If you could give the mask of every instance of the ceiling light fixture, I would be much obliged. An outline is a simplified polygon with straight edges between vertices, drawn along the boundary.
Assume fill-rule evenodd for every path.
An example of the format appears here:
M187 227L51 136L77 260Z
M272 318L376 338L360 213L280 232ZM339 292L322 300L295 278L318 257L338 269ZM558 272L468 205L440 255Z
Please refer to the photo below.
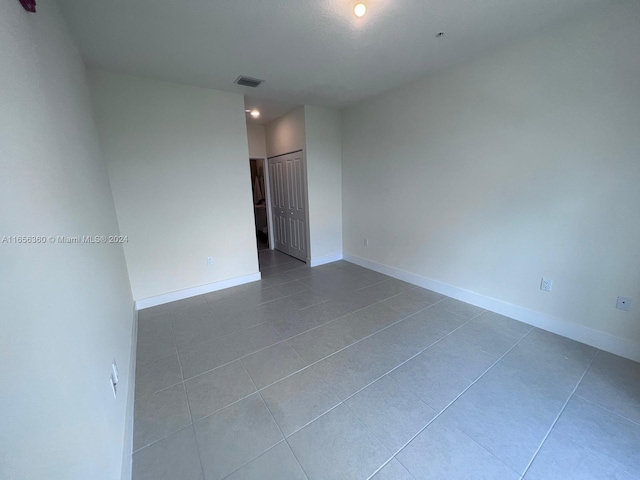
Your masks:
M254 118L258 118L260 116L260 112L256 109L254 109L250 111L250 115Z
M365 15L366 11L366 6L364 3L360 2L355 5L354 11L356 16L358 17L362 17Z

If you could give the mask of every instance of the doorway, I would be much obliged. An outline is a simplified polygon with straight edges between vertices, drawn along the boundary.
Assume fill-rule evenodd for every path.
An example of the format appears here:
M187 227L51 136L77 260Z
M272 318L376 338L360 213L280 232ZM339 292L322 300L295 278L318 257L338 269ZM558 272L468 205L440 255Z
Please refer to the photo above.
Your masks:
M306 173L303 151L299 150L291 153L269 158L268 163L271 200L272 233L274 248L304 262L308 262L308 223Z
M257 248L259 250L269 250L269 228L267 216L267 208L264 171L265 159L250 159L250 163L252 187L253 196L255 228Z

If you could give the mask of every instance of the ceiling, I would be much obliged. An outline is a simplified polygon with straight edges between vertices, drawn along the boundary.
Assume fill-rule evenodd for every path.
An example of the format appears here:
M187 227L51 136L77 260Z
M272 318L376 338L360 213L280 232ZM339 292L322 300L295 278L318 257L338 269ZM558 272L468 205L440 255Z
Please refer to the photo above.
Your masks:
M411 81L433 70L459 62L562 21L586 7L601 4L604 0L365 0L368 14L359 19L353 14L354 0L59 0L64 15L85 60L90 66L148 77L245 94L247 107L258 107L263 112L257 123L264 123L301 104L321 105L342 108ZM265 83L255 89L238 86L232 82L240 75L264 79ZM437 32L445 32L444 36L436 38Z

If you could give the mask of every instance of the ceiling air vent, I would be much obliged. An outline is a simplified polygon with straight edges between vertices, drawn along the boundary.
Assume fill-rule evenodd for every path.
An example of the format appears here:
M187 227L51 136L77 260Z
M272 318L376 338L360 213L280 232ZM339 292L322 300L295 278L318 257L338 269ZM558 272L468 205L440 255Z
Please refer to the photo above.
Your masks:
M238 84L238 85L250 87L254 88L259 86L260 84L264 82L264 80L243 76L239 76L235 81L234 83Z

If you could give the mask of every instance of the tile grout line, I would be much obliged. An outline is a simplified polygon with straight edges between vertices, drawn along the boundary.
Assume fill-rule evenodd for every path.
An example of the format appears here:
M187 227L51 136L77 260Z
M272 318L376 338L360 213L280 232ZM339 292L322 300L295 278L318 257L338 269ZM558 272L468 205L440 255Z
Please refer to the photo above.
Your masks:
M635 426L640 427L640 423L630 419L625 416L610 409L604 406L599 403L587 398L577 393L573 395L584 400L589 403L594 405L610 414L626 421L634 425ZM603 350L598 350L599 353Z
M311 331L342 319L352 314L360 311L388 300L408 291L414 290L420 287L414 286L413 288L393 295L361 308L304 331L281 340L280 341L251 353L238 358L244 358L244 357L258 352L276 344L304 334ZM275 328L272 322L268 320L265 321L222 336L211 341L222 340L238 333L247 331L252 328L262 325L267 324ZM281 300L306 291L314 291L310 286L308 289L288 296L285 296L250 306L255 307L259 307L276 301ZM174 345L176 349L176 352L179 356L180 350L177 346L177 343L175 339L175 333L173 327L173 318L168 318L174 339ZM355 289L352 293L395 279L392 277L358 289ZM295 307L299 310L302 311L317 305L328 302L335 299L329 299L304 307ZM408 316L414 315L441 302L449 297L443 296L445 297L432 304ZM185 350L208 343L209 341L205 341L189 345ZM141 365L146 365L164 359L174 354L170 354L148 362ZM204 298L205 303L209 309L213 309L215 306L210 305L209 301ZM164 314L159 317L171 317L173 316ZM206 297L207 293L201 296ZM266 287L270 288L274 287Z
M177 347L175 347L176 340L172 322L169 322L174 342L174 348L176 349L176 353L182 381L142 397L150 396L176 386L177 385L182 384L189 412L190 423L173 432L171 432L156 440L150 443L132 451L132 455L157 443L187 428L191 427L195 439L199 463L204 479L204 471L198 446L198 441L195 432L194 424L188 395L186 389L182 367ZM134 430L135 428L135 413L134 415Z
M308 364L304 367L293 372L280 379L265 386L259 389L263 390L272 386L299 373L312 367L318 363L337 354L346 349L370 337L406 320L412 316L409 316L395 322L353 343L314 362ZM459 329L481 314L481 313L468 320L458 327L437 340L433 342L400 364L379 377L343 400L336 393L332 391L341 402L344 402L387 374L393 371L433 346ZM300 356L293 346L289 345L299 357ZM288 340L284 340L277 343L287 342L288 345ZM313 369L311 370L317 375ZM306 360L302 359L305 362L306 364Z
M386 375L387 375L394 371L432 347L451 335L458 330L466 325L481 314L478 314L450 332L445 334L444 336L434 341L413 355L374 380L347 397L344 401L348 400ZM411 317L408 317L366 337L340 350L341 351L357 343L399 323L406 320ZM310 365L311 366L333 355L332 354Z
M240 466L231 472L225 475L221 479L221 480L225 480L226 479L237 472L241 469L260 457L261 456L267 453L278 446L279 445L283 443L285 443L285 439L282 439L272 446L254 458L252 458L248 461L244 463Z
M583 445L570 439L563 433L557 433L562 437L569 440L574 442L578 447L583 449L607 464L613 468L624 473L631 479L640 480L640 477L637 476L635 472L633 473L628 470L626 465L624 466L615 463L607 456L600 451L594 450L591 447ZM598 407L599 405L577 394L574 394L574 397L578 397Z
M187 400L187 404L191 421L191 425L193 425L193 418L191 409L188 395L187 393L182 364L179 353L177 348L177 344L175 336L175 333L172 322L170 322L172 333L174 340L174 345L176 345L176 353L182 381L183 388L185 393L185 396ZM170 388L172 387L167 387Z
M180 429L175 432L173 432L145 446L140 448L141 449L136 450L136 452L143 449L155 444L164 439L180 431L189 427L194 427L195 429L195 424L200 421L213 415L220 412L222 410L226 409L226 408L231 406L255 394L255 393L259 393L264 403L264 400L262 396L261 391L275 384L276 383L304 370L313 365L314 364L310 364L303 368L279 380L259 389L256 388L257 390L248 395L245 396L211 413L203 417L198 419L197 421L193 421L193 419L192 418L192 423ZM339 406L339 405L343 404L353 413L346 403L344 403L346 402L341 400L340 402L325 412L319 415L312 420L296 430L289 435L289 437L301 430L312 423L316 420L328 413ZM381 378L386 375L398 367L395 367L395 368L386 373L366 386L356 392L348 397L347 397L346 401L347 400L358 393L365 388ZM444 338L450 334L448 334L443 337L435 342L431 344L416 355L417 355L437 343ZM377 436L371 432L369 428L360 418L356 416L361 423L367 428L374 437L375 438L377 439ZM392 461L395 456L396 455L392 455L385 463L381 468L385 465ZM460 328L473 319L470 319L458 328ZM246 463L249 463L259 457L255 457L248 462ZM330 388L327 383L323 381L331 391L335 394ZM221 365L220 367L217 367L211 370L210 371L214 370L223 366L225 365ZM385 450L386 450L391 454L387 448L382 445ZM253 381L253 380L249 374L249 378ZM289 445L290 449L291 447L287 440L287 444ZM257 456L259 456L265 453L266 451L264 452ZM340 401L340 396L339 398L336 394L336 396ZM227 365L233 362L228 362L230 363L224 364ZM303 468L303 474L304 472L306 476L306 471L305 473ZM472 318L476 318L479 314L474 317ZM276 421L276 424L279 428L279 426ZM240 360L241 359L237 359L233 361ZM283 438L286 440L288 437ZM187 402L188 400L188 394L187 396ZM196 438L196 443L197 441L197 436ZM281 440L278 444L282 442ZM293 450L291 448L292 452L293 454ZM203 468L201 463L201 468ZM407 360L407 361L411 359L412 357L411 358ZM171 388L172 387L167 387L167 388ZM272 447L271 448L275 447L275 445ZM301 468L303 467L300 464ZM456 329L454 331L458 329L456 327ZM194 378L196 377L192 377L190 378ZM199 456L199 452L198 450L198 454ZM295 454L294 452L294 456L295 458ZM403 467L405 470L407 469ZM453 333L453 330L452 332L449 333ZM201 460L199 457L200 461L201 462ZM232 471L230 474L233 473ZM321 379L320 379L321 381L323 380ZM178 384L173 385L174 386ZM166 388L164 389L163 390L167 389ZM162 390L158 390L161 391L163 391ZM266 450L268 451L269 450L271 449ZM377 469L376 473L378 471ZM395 322L398 323L400 322ZM244 364L243 367L244 369ZM254 385L255 387L255 382ZM296 459L297 461L297 456ZM241 468L243 467L238 467Z
M374 475L381 469L386 465L393 460L394 456L392 452L386 447L378 437L371 429L350 407L345 400L341 400L341 404L345 406L351 415L353 415L356 420L360 422L369 433L380 445L384 450L384 451L388 453L389 457L382 465L367 478L370 479ZM331 388L331 386L325 382L327 386L332 392L336 397L340 398Z
M259 389L254 385L257 391L263 390L272 386L279 382L299 373L328 358L372 336L406 320L414 315L423 311L439 303L447 298L447 296L437 302L395 322L353 343L346 346L339 350L316 361L311 363L300 369L287 375L286 376ZM240 360L243 367L246 372L246 368L242 359L264 350L280 343L286 343L296 354L300 358L306 363L307 363L293 347L288 342L289 339L285 339L275 343L275 344L268 346L250 354L245 355L201 373L193 376L186 380L184 380L184 376L182 372L182 368L178 349L176 347L176 352L183 380L171 386L159 390L146 396L158 393L173 387L182 382L185 387L185 394L186 392L186 381L191 380L218 369L227 366L236 361ZM482 311L458 327L427 346L400 364L379 377L345 399L345 401L358 393L373 383L389 373L393 371L433 346L459 329L483 313ZM221 410L242 400L256 392L243 397L197 420L199 421L221 411ZM167 437L168 435L159 439L141 448L145 448ZM192 424L196 424L191 416L192 420ZM337 395L336 396L342 401L342 399ZM171 324L172 332L173 334L173 327ZM251 380L253 381L250 375L248 375ZM456 315L454 312L448 312ZM268 323L267 321L262 323ZM187 402L188 400L188 394L187 396ZM135 451L141 450L139 449Z
M153 395L163 391L167 390L176 386L182 384L189 412L190 423L181 428L137 449L131 451L131 455L153 445L186 428L190 427L194 428L195 423L193 419L189 398L186 388L186 382L183 371L182 364L180 357L180 351L177 347L177 343L175 333L173 322L173 317L184 312L179 311L177 312L169 312L159 315L160 318L164 317L168 317L171 334L173 341L173 345L174 353L165 356L152 361L147 362L143 365L151 364L174 355L176 355L182 380L181 381L146 395L141 398ZM260 393L252 378L246 371L246 367L244 366L244 362L241 361L241 365L254 385L255 391L252 393L242 398L237 400L222 408L217 410L206 416L198 419L198 421L202 420L218 412L227 407L239 402L240 401L247 398L255 393ZM263 348L257 351L237 358L231 361L202 373L189 378L189 380L196 377L230 364L236 361L263 350L279 343L286 342L286 339L277 342L272 345ZM222 339L232 335L269 322L267 321L248 327L226 335L219 338ZM202 295L205 306L209 309L213 309L212 305L208 301L205 294ZM287 297L284 296L277 299L261 303L253 306L257 307ZM201 467L204 476L204 471L198 450L198 455ZM299 358L300 358L306 363L300 356L297 351L291 347ZM207 342L203 342L189 347L190 348L200 345ZM183 310L190 307L185 307L178 310ZM273 383L264 387L262 388L267 388L268 386L273 385ZM134 429L135 427L135 415L134 417ZM235 353L238 353L234 346ZM134 395L134 402L137 400ZM295 279L294 281L299 281L299 279ZM271 286L266 288L272 288ZM308 289L304 291L310 291ZM188 298L183 300L189 300ZM196 444L197 442L197 436L196 438ZM387 279L383 281L389 280Z
M385 279L374 282L369 285L351 290L347 293L351 294L379 285L386 282L390 282L394 280L402 282L404 281L391 277ZM407 291L413 290L420 287L414 285L407 282L403 282L411 286L411 288L393 295L392 297L398 295ZM324 303L328 301L335 300L335 298L328 298L328 299L319 303ZM314 286L308 286L308 289L312 291L314 290ZM301 308L301 310L304 310L314 305L312 305L305 307ZM325 290L321 287L317 287L318 290ZM386 300L391 297L388 297L378 302ZM367 308L366 306L362 308Z
M170 322L170 324L174 338L174 343L176 346L176 352L181 375L183 388L185 393L185 397L187 401L187 405L191 422L190 425L192 431L196 442L196 453L197 453L201 471L203 475L203 478L205 478L204 468L200 454L200 447L196 433L193 418L189 397L186 386L186 381L185 383L181 359L177 347L177 342L175 336L175 332L173 326L173 322Z
M309 332L338 321L348 316L384 302L401 294L405 292L400 292L389 297L382 299L353 311L345 314L321 324L311 328L303 332L299 333L287 338L286 341ZM308 307L302 308L299 310L305 310L314 306L331 301L336 299L330 299ZM433 305L431 305L420 310L421 311ZM354 293L360 290L357 290L349 293ZM435 303L438 303L445 299L442 299Z
M395 458L395 455L394 455L390 458L374 472L368 477L367 476L367 480L371 480L383 469L388 465L395 459L404 471L409 475L411 479L416 480L416 478L400 461Z
M267 404L261 392L277 383L305 370L341 351L385 330L404 321L421 312L451 297L445 297L444 298L427 307L401 319L347 346L319 360L307 365L303 368L276 381L260 389L258 389L252 378L248 373L242 359L278 344L285 343L291 348L299 358L302 358L298 352L289 344L289 340L295 337L314 329L332 322L340 320L350 315L350 313L314 328L280 341L268 346L240 357L232 361L214 368L190 378L194 378L222 367L228 365L236 360L240 360L243 367L254 385L255 391L249 395L246 396L204 417L198 421L208 417L216 413L251 396L256 393L258 393L263 403L267 409L272 419L280 431L283 437L283 440L281 440L268 449L266 450L256 457L250 460L237 469L225 476L225 478L254 460L282 443L283 441L287 443L304 474L306 474L287 439L272 413ZM374 476L386 466L405 448L419 435L435 421L475 384L482 378L492 369L507 355L525 338L533 331L537 329L531 328L528 332L521 337L512 347L493 363L465 389L440 411L436 416L394 454L368 478L372 478ZM293 432L289 437L290 437L312 423L316 420L325 415L336 408L341 404L345 404L347 408L367 429L375 438L377 438L364 422L352 411L345 402L385 376L390 374L395 370L430 348L463 327L483 313L483 311L466 321L466 322L444 336L423 349L400 364L379 377L375 380L348 397L344 400L342 400L338 397L340 401L339 403ZM560 417L566 408L571 399L576 397L585 398L576 393L576 392L584 378L589 371L593 363L601 352L601 350L597 350L591 361L583 373L564 405L543 439L537 449L523 473L519 476L520 480L523 480L540 451L544 445ZM180 358L179 350L175 346L175 333L173 329L173 322L169 322L171 327L174 340L174 347L178 360L184 389L186 395L186 379L185 381ZM351 313L355 313L362 310L390 299L412 290L408 290L400 293L380 301ZM252 328L269 322L267 321L260 324L254 325L226 335L219 338L225 338L240 332L246 331ZM191 424L177 431L180 431L189 427L195 430L195 423L192 416L187 394L187 401L189 408ZM586 399L585 400L596 405L613 414L626 420L626 418L613 412L593 401ZM503 462L484 447L476 442L476 441L461 430L461 432L486 451L503 463ZM256 306L265 305L271 302L288 298L293 295L290 295L256 305ZM326 382L320 378L320 381L325 384L328 390L333 391L327 382ZM382 281L354 291L359 291L383 282ZM137 450L138 451L162 440L161 439ZM204 471L198 450L199 461L204 475ZM205 302L208 308L213 308L205 298ZM178 384L163 388L159 391L174 387ZM315 305L311 305L303 308L298 308L298 310L304 310L304 308L309 308ZM296 279L291 282L301 281L300 279ZM419 398L416 396L421 402L426 403ZM311 370L315 375L315 372L312 368ZM402 467L407 469L398 461ZM168 435L162 438L168 438ZM270 289L274 287L266 287ZM387 450L386 447L382 446ZM177 432L170 434L171 435Z
M391 457L369 476L367 480L371 479L395 458L395 454L383 444L381 439L371 430L366 422L355 412L351 408L345 399L344 404L349 410L369 431L389 453ZM388 377L403 390L411 395L422 404L426 406L435 412L436 411L420 398L401 384L391 377ZM349 399L353 397L366 388L376 382L389 375L390 372L385 374L364 388L352 395ZM415 478L403 465L403 467L411 477L415 479Z
M420 287L414 287L410 289L393 295L361 308L299 333L283 339L280 341L285 341L334 322L360 311L388 300L408 291L413 290ZM272 321L266 320L266 321L229 333L211 341L223 340L228 337L261 325L268 324L275 328ZM259 307L280 300L290 297L299 293L314 291L310 286L306 290L290 295L281 297L256 304L250 305L252 307ZM168 317L169 323L172 330L176 351L179 355L180 350L175 339L175 333L173 329L173 315L169 314L163 314L159 317ZM328 299L305 307L299 307L293 306L298 310L302 311L317 305L328 302L335 299L329 298ZM392 280L394 278L390 278L355 290L352 293ZM190 345L182 350L185 350L199 346L210 341L204 341ZM207 307L212 310L220 305L214 306L210 304L208 300L204 297L204 301ZM448 297L446 297L414 313L415 314L444 300ZM146 365L160 360L172 355L167 355L143 364ZM252 354L269 347L264 347L252 353ZM206 297L207 293L201 296ZM269 289L274 287L266 287Z
M309 479L307 474L288 441L286 436L282 430L268 406L261 393L257 388L257 386L249 373L246 369L243 363L243 368L245 368L245 371L251 380L254 385L261 400L263 405L269 414L272 420L278 429L282 436L284 442L286 442L289 448L306 478Z
M391 463L392 460L394 460L394 456L392 454L391 457L387 460L370 475L367 478L367 480L370 480L376 475L384 468Z
M347 399L343 400L332 388L330 384L326 382L312 370L312 372L340 402L333 407L306 424L296 430L289 435L290 437L301 430L340 406L343 405L354 418L363 425L363 426L390 456L383 465L384 466L393 459L393 454L380 440L364 421L352 410L346 402Z
M485 370L482 374L460 393L439 412L436 415L432 420L406 442L398 451L393 454L394 458L428 427L432 424L449 408L463 395L492 369L507 355L521 343L531 332L535 330L535 327L533 327L503 354ZM507 465L500 459L491 452L477 442L463 431L459 429L461 432L476 444L491 455L508 468L517 474L517 472ZM405 466L398 460L403 466ZM480 315L479 313L476 317Z
M278 344L282 343L286 343L295 351L298 356L301 356L295 349L295 348L288 343L289 340L295 337L303 334L315 329L334 322L359 311L360 311L365 309L369 307L363 307L363 308L345 315L336 319L330 321L321 325L317 326L293 336L282 339L282 338L276 342L244 355L239 356L235 359L217 366L205 371L192 376L185 380L181 369L181 375L183 379L182 381L185 382L187 381L205 374L222 367L230 364L237 360L240 360L247 357L263 351ZM165 359L176 354L180 364L180 355L181 351L188 350L197 347L201 346L207 343L217 341L221 341L235 334L247 331L252 328L260 326L265 325L273 326L270 321L266 321L237 331L223 336L219 338L210 341L200 342L183 349L178 349L175 345L175 336L173 333L173 325L170 321L170 325L172 329L172 334L174 338L174 344L175 352L152 361L145 363L141 365L148 365ZM150 394L154 394L176 385L181 382L177 382L176 384L166 387L165 387ZM401 319L394 323L398 323L405 320L408 317ZM357 341L341 349L342 350L358 342ZM332 355L333 353L319 360L318 361L325 359ZM424 310L430 307L426 307L425 309L420 310L420 311ZM234 346L234 350L238 353L236 349ZM337 353L341 350L334 352ZM311 363L306 366L312 365ZM303 358L303 361L307 362ZM371 306L376 304L372 304Z
M258 393L258 390L254 390L254 391L224 406L194 421L193 424L194 425L218 413L227 408L235 405Z
M259 389L256 387L255 383L250 375L248 375L254 385L256 390L252 393L233 402L220 409L197 420L200 421L205 419L218 412L247 398L256 393L258 393L264 404L283 436L286 442L286 437L273 417L273 415L266 405L266 403L262 396L261 391L267 388L308 368L325 359L338 353L343 350L372 336L392 326L396 325L421 312L445 300L450 297L444 296L445 297L432 304L404 317L397 321L351 344L319 360L307 365L303 368L276 381ZM186 390L186 380L184 379L184 375L180 359L180 353L176 345L175 333L174 328L173 322L170 320L169 322L172 332L174 343L175 352L160 359L165 358L175 354L178 358L179 365L181 373L182 381L177 383L173 385L154 392L154 394L172 387L175 387L178 383L182 383L184 389L190 416L191 423L178 430L167 435L153 442L138 449L134 452L132 454L157 443L162 440L177 432L187 428L187 427L191 427L195 430L195 423L192 416L190 404ZM389 297L378 301L372 304L362 308L326 323L319 326L288 338L275 343L272 345L264 347L259 350L235 359L232 361L209 370L200 374L194 376L189 378L191 379L230 364L231 363L237 360L240 360L272 346L281 343L287 343L294 351L297 355L301 358L298 352L292 347L288 344L288 340L309 331L339 320L347 316L370 307L381 303L385 301L407 292L413 290L417 289L419 287L416 287L400 292ZM381 378L394 370L400 366L413 358L426 350L451 334L484 312L484 309L483 311L466 321L466 322L447 334L443 337L434 342L423 349L415 355L414 355L394 368L369 384L348 397L343 401L340 397L336 395L336 397L341 401L333 407L309 422L291 434L292 435L300 430L339 406L341 404L345 404L345 405L351 413L353 413L350 408L346 405L345 401L358 393L365 388ZM234 332L221 337L221 339L240 332L245 331L256 326L265 324L266 323L270 323L268 320L259 324L239 330L238 332ZM393 278L388 278L372 284L353 291L358 291L363 290L372 286L377 285L383 283L387 281L393 280ZM204 471L200 457L199 449L198 451L198 455L201 467L204 476ZM211 309L212 307L206 299L204 298L205 303L207 307ZM383 466L390 462L394 457L396 455L392 455ZM258 306L270 303L270 302L264 302L261 304L254 305ZM244 366L244 362L241 362L243 368L246 373L246 367ZM328 384L323 381L331 391L335 394ZM448 312L457 316L461 316L460 315L450 311ZM274 301L279 300L286 297L280 297L282 298L272 300ZM370 431L367 425L363 423L364 426ZM146 363L152 363L158 360L151 361ZM382 445L385 450L389 451L383 445ZM299 308L299 310L305 310L303 308ZM356 416L361 423L363 422ZM312 305L305 308L309 308L314 305ZM374 434L371 432L372 435L376 438ZM261 455L266 452L262 452ZM255 458L251 460L250 461L254 460ZM328 301L332 299L326 300ZM197 436L196 441L197 443Z
M482 314L484 312L481 312L465 322L455 329L429 345L395 367L347 397L342 402L347 408L365 427L376 440L390 453L391 457L367 478L370 479L378 473L385 466L393 460L400 451L435 420L450 404L446 407L431 420L413 437L396 452L394 453L389 450L382 442L379 438L369 427L349 406L347 401L386 376L389 376L394 382L395 380L390 374L394 371L435 345ZM432 407L419 397L402 385L403 384L397 383L401 388L415 397L418 401L435 411ZM331 388L327 383L327 387L339 398L340 398ZM413 476L403 465L402 467L413 477ZM467 390L465 389L460 395L461 395ZM487 372L483 372L482 376ZM492 364L489 369L494 365ZM499 358L496 362L500 360Z
M284 438L289 438L297 433L317 420L330 412L345 403L336 396L340 401L335 405L328 409L324 412L316 416L311 420L307 422L303 425L296 429L291 433ZM324 382L323 382L329 390L333 393L329 386Z
M204 417L198 419L198 422L213 415L254 395L258 394L263 404L269 413L274 422L282 434L276 422L259 392L255 383L242 363L240 364L254 386L254 391L251 393L227 405ZM251 458L234 470L225 475L222 479L226 478L272 449L284 441L286 441L283 434L283 439L278 441L273 445L257 455ZM201 461L201 465L203 472L203 478L206 478L203 467ZM197 441L197 435L196 437L196 443Z
M409 444L417 436L425 429L459 397L457 397L432 419L425 425L406 443L395 453L386 448L378 437L368 426L349 406L347 401L386 376L390 376L393 381L397 383L390 374L394 371L424 352L473 320L484 312L480 312L466 322L431 344L425 348L389 371L371 382L342 401L349 410L369 431L392 456L369 476L368 480L372 478L395 458L397 454ZM435 411L432 407L419 397L398 382L398 386L415 397L420 402ZM413 478L415 477L398 461L404 470ZM512 348L524 338L531 330L515 343ZM459 396L466 392L467 389L473 385L474 381ZM486 371L481 374L482 377L488 370L492 368L494 363ZM495 363L496 363L502 358L498 358Z
M569 402L570 402L585 376L600 353L598 349L595 354L574 387L557 415L529 461L520 477L524 479L529 470L543 446L553 429L564 412Z
M366 423L361 420L359 416L353 412L346 402L348 400L354 396L358 394L358 393L377 381L381 378L387 375L397 368L398 368L405 363L434 345L460 328L461 328L469 322L477 317L483 313L484 312L481 312L476 315L468 320L464 323L455 329L426 347L425 348L396 367L375 380L353 394L347 397L346 399L342 400L331 387L331 386L319 377L318 378L327 388L330 391L340 400L338 404L335 405L329 409L325 412L317 416L313 419L297 429L288 436L284 435L284 433L280 428L272 413L268 407L264 398L261 393L261 391L272 386L281 381L303 371L322 360L329 357L325 357L317 362L313 363L315 364L310 364L303 368L281 379L266 386L261 389L258 389L257 391L262 399L268 411L270 412L273 419L276 424L282 433L285 440L289 446L292 452L296 458L296 460L298 460L294 453L292 448L288 441L288 439L296 433L300 431L304 428L316 421L341 405L343 405L348 409L350 413L354 415L355 417L380 444L389 454L390 456L388 460L377 470L372 474L372 476L376 474L379 470L389 463L394 459L396 454L394 454L388 449L384 446L375 433L373 433ZM223 409L242 400L251 395L248 395L248 396L224 407L223 408ZM415 397L424 404L432 408L428 405L418 397ZM407 318L403 319L395 323L398 323L405 320L410 317L405 317ZM428 426L431 422L430 422L421 429L421 431ZM207 416L214 415L212 414L219 412L221 409L217 411ZM249 374L249 376L253 383L253 380ZM257 387L254 381L254 385L257 389ZM253 460L255 459L253 459L246 463L248 463ZM303 471L306 475L306 473L303 468ZM406 469L403 465L402 467L406 470ZM424 310L430 307L426 307ZM400 386L405 389L407 388ZM500 360L499 358L496 362ZM437 416L433 418L435 419ZM404 448L405 444L402 448ZM299 460L298 463L300 463ZM438 303L440 302L435 302ZM384 327L387 328L389 327ZM529 333L528 331L527 334ZM337 353L339 352L334 352ZM207 417L202 417L205 418ZM203 419L198 419L201 420ZM420 433L419 431L418 434Z
M150 393L148 393L137 398L136 397L136 401L164 391L174 387L185 381L181 380L177 382Z
M310 365L314 364L331 356L371 336L403 321L443 301L445 299L442 299L437 302L409 315L402 317L398 320L350 344L331 354L311 363ZM379 304L401 294L402 292L398 294L357 310L313 328L295 335L284 340L288 343L292 339L312 331L343 319L348 316ZM292 346L290 347L295 349L296 349Z
M482 312L468 320L466 322L450 332L439 339L430 344L419 352L412 356L408 359L402 362L402 363L395 367L360 389L343 400L340 396L337 395L325 381L318 377L336 397L340 402L325 412L319 415L312 420L301 427L297 429L288 436L290 436L296 433L316 420L320 418L341 404L344 404L348 407L345 402L360 392L386 375L387 375L407 362L414 358L441 341L445 338L464 326L472 320L479 316ZM247 372L248 377L253 383L256 390L255 391L232 402L227 405L212 412L200 418L194 422L192 422L193 425L227 408L240 402L245 399L270 387L301 372L308 369L314 365L331 356L340 352L338 351L313 363L309 364L302 368L272 383L260 388L258 388L250 374ZM242 358L246 358L246 356L241 358L234 360L225 364L203 373L196 376L190 378L189 380L196 377L230 364L238 360L242 360ZM381 331L405 320L410 317L405 318L379 331ZM243 361L241 364L246 373L246 368ZM375 332L374 334L368 335L370 336L374 335L379 332ZM297 355L297 353L293 347L291 347L294 351ZM339 350L341 351L349 347L344 347L346 348ZM315 370L314 372L312 368L312 371L315 375ZM359 342L360 340L358 342L354 342L354 344ZM428 306L424 309L429 308ZM281 341L277 343L282 343ZM496 362L500 360L499 358ZM482 375L484 375L485 371Z
M261 348L253 352L246 354L235 359L215 367L183 380L185 382L211 372L217 369L228 365L238 360L242 360L243 359L272 347L281 343L285 343L308 365L284 377L278 381L285 379L305 369L350 347L376 334L402 322L423 311L428 309L444 300L443 298L441 300L418 311L405 317L401 318L393 323L374 332L324 357L309 364L289 342L293 338L299 335L309 332L309 330L288 338L280 340L270 345ZM483 312L471 318L451 332L445 335L445 337L470 321L474 319ZM337 319L314 328L318 328L343 318L343 316ZM219 341L229 336L241 332L239 331L220 338ZM271 324L267 321L256 325L253 327L267 324ZM165 387L153 393L155 394L170 387ZM261 388L264 389L278 382L277 381ZM194 347L202 345L208 342L204 342L194 345ZM180 350L176 348L178 357L180 356ZM425 349L431 346L441 339L440 339L426 347ZM449 311L449 313L459 316L459 315ZM357 311L363 310L369 307L365 307ZM248 329L244 329L240 331L246 331ZM378 303L388 300L386 299ZM167 358L170 355L162 358ZM346 316L351 314L347 314Z
M293 455L298 465L305 476L309 480L309 477L307 473L301 463L290 444L287 437L282 430L280 426L273 415L260 391L257 391L266 409L269 413L274 423L277 427L283 437L283 440L287 445L289 449Z

